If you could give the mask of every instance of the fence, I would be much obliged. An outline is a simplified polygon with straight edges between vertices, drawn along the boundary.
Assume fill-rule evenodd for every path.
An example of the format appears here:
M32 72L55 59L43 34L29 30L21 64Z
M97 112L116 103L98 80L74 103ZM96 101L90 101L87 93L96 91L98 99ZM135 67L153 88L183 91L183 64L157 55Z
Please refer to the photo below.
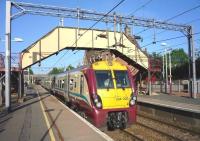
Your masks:
M187 80L178 80L176 81L172 81L172 92L188 92L189 85L189 81ZM165 92L165 83L158 81L153 84L152 85L152 91L155 92ZM200 80L198 80L197 83L197 93L200 93ZM169 93L169 87L170 87L168 84L167 93Z

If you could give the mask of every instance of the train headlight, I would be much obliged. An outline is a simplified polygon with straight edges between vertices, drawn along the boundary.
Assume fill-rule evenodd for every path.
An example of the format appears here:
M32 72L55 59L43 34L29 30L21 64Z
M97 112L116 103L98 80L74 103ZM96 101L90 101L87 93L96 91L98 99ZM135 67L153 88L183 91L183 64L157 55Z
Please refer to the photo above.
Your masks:
M136 101L137 97L136 99L136 96L133 96L132 99Z
M102 108L102 104L99 102L97 102L96 105L97 108Z
M129 103L131 105L129 106L134 106L136 104L136 100L137 100L136 96L132 95Z
M135 100L130 100L130 104L131 106L135 105Z
M101 99L99 95L94 95L93 99L95 107L99 108L100 110L102 107L102 103Z
M98 103L98 99L96 97L94 100L95 103Z

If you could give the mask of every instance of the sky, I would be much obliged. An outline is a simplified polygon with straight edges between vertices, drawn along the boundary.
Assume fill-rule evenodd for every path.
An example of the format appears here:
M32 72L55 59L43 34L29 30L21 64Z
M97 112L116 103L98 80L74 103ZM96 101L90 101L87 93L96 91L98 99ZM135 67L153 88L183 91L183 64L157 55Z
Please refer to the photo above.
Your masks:
M140 17L159 20L164 21L176 15L199 5L200 5L200 0L125 0L121 5L114 10L118 14L126 16L131 14L136 17ZM25 41L21 42L12 42L12 53L16 53L20 52L34 42L54 28L59 25L59 18L55 17L50 17L34 15L24 15L12 21L12 40L16 37L22 38ZM78 8L90 10L94 10L98 12L102 12L106 13L116 5L120 0L54 0L13 0L13 1L30 3L48 5L58 6L70 8ZM146 31L139 34L137 34L147 28L141 27L132 26L134 35L138 35L142 37L144 41L138 41L141 47L145 46L145 47L149 53L155 52L159 53L163 53L163 47L160 42L155 44L146 45L153 42L155 36L155 41L157 41L183 35L183 33L174 31L167 31L156 29L150 29ZM55 55L45 60L41 64L41 68L37 64L31 67L35 73L48 73L52 67L65 67L71 64L76 67L82 60L84 53L83 51L74 52L65 50L57 55ZM169 21L170 22L178 24L187 24L192 25L193 29L193 33L200 32L200 18L199 14L200 12L200 8L198 8L180 16ZM0 0L0 39L1 37L0 46L0 52L5 52L5 41L4 43L5 35L5 4L6 0ZM183 48L187 54L188 51L187 38L180 38L173 40L165 41L166 46L173 48L171 49ZM68 19L64 19L64 26L71 26L78 27L77 20ZM200 34L194 35L194 44L195 48L200 49ZM88 28L95 22L93 21L80 21L79 26ZM94 28L102 29L106 29L105 23L98 23ZM134 11L143 5L148 2L148 4L135 12ZM113 25L109 23L108 28L113 29ZM63 57L60 59L63 54L67 54ZM55 64L59 58L60 61Z

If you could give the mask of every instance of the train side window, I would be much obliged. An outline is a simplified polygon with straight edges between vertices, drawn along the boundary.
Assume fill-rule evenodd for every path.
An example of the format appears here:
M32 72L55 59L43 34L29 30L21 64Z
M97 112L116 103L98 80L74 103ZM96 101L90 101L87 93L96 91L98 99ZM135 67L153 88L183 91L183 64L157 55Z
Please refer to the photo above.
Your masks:
M71 79L70 78L70 83L69 81L70 85L73 85L73 81L75 80Z
M74 82L73 81L75 80L71 79L70 78L69 85L69 89L72 90L73 90L73 84Z

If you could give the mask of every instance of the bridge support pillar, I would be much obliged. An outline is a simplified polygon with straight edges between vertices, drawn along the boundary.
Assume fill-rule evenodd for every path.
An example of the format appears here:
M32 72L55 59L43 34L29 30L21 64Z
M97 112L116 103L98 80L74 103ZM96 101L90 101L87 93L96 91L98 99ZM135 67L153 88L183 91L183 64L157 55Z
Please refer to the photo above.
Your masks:
M20 101L21 102L23 102L24 94L24 82L23 75L23 71L20 71L19 74L19 78L18 89L18 93Z

